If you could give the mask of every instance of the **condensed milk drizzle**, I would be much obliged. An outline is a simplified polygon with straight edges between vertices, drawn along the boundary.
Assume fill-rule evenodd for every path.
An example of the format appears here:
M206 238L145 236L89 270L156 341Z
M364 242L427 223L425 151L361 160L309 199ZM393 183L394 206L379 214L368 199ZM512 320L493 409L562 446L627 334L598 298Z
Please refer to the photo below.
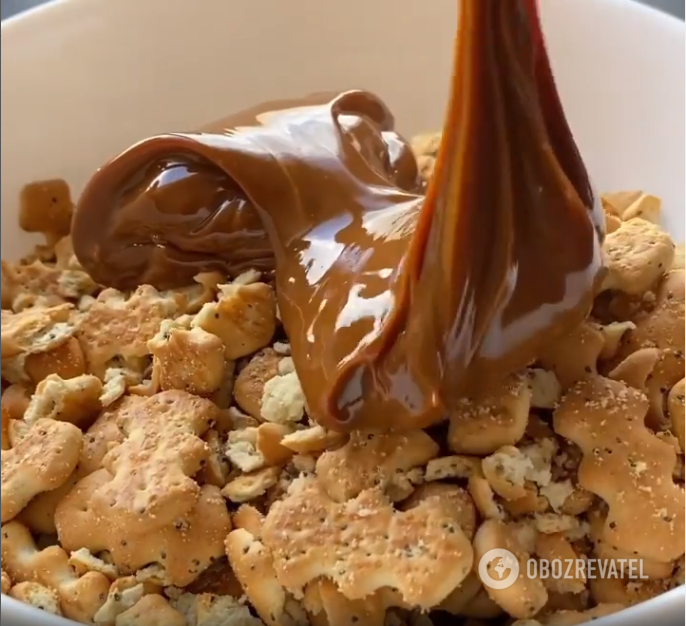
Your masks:
M161 135L139 142L96 172L77 205L73 227L74 247L79 260L98 282L124 289L146 282L162 289L187 284L200 271L219 269L233 275L251 267L274 272L280 312L311 417L332 429L425 427L450 412L465 393L473 394L535 360L541 347L582 320L589 311L601 269L602 217L559 101L543 41L535 0L461 0L452 89L434 176L424 195L415 160L407 142L395 132L393 115L376 95L363 91L316 95L302 100L272 103L229 117L198 132Z

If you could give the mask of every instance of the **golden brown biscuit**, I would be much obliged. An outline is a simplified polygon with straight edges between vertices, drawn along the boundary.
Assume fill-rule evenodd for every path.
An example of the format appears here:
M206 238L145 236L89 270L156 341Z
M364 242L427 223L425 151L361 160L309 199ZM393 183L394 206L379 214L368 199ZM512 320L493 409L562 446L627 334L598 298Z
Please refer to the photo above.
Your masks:
M608 273L603 283L603 289L616 290L632 295L644 294L672 265L675 247L669 235L657 225L637 216L624 222L615 232L607 234L603 246L604 258L608 269Z
M588 536L593 545L593 552L596 557L605 561L609 565L612 560L620 576L628 579L633 572L637 576L644 576L649 579L662 579L669 578L673 569L673 562L660 562L637 556L633 553L615 547L605 540L605 526L607 519L607 514L599 508L589 512L587 517L589 524L589 531ZM620 562L623 558L627 564L631 559L633 563L631 570Z
M648 391L648 381L652 374L660 357L660 351L655 348L643 348L629 355L608 373L608 378L626 383L627 385L645 393Z
M668 400L668 409L672 430L678 439L682 453L686 448L685 421L684 403L685 393L685 382L683 378L674 385L669 393Z
M522 374L514 374L489 396L477 401L465 398L451 414L448 438L448 444L451 450L459 454L484 455L494 452L503 445L515 445L523 436L526 429L531 402L531 393L526 376Z
M11 446L9 435L9 427L11 418L9 410L5 406L5 404L0 404L0 416L1 420L0 424L1 432L1 450L8 450Z
M32 392L28 386L20 383L16 383L8 386L2 394L2 405L9 414L9 418L13 420L22 420L31 398Z
M438 607L439 610L444 611L453 615L463 615L465 609L476 597L482 591L483 587L476 573L472 572L465 578L459 586L444 599Z
M109 579L113 581L119 577L119 573L115 565L108 563L101 559L91 554L89 550L82 548L71 553L69 557L69 564L76 572L80 576L84 575L88 572L98 572L104 575Z
M247 473L263 468L266 464L266 461L262 454L257 450L257 427L250 426L239 430L235 430L228 433L228 439L225 449L225 453L230 462L242 472Z
M69 235L74 206L68 184L64 180L52 179L32 183L23 187L19 197L19 225L24 231L35 233L42 233L59 236Z
M34 259L25 263L13 264L4 260L0 262L0 272L2 276L2 295L3 305L15 311L24 311L31 308L49 307L59 305L71 300L75 300L93 293L98 288L89 275L81 269L63 269L51 264L46 264L40 259Z
M221 491L222 495L229 500L236 503L243 503L257 498L263 495L272 487L277 484L281 471L281 467L266 467L247 474L243 474L234 479L229 481Z
M71 423L83 430L87 429L95 419L101 408L100 396L103 388L100 379L94 376L85 374L72 379L65 380L54 374L52 374L38 384L24 415L24 421L31 425L40 419L49 419Z
M258 539L261 537L262 527L264 520L264 515L257 509L253 506L243 503L233 515L233 522L236 529L241 528L246 530L256 538Z
M30 605L41 610L54 615L61 616L62 612L59 599L55 591L39 583L33 582L20 582L12 588L9 592L10 597Z
M472 475L482 475L481 464L481 459L475 456L459 455L451 455L453 456L442 457L429 460L426 466L424 477L425 481L431 481L455 478L469 479Z
M135 404L119 424L126 437L122 443L108 452L103 460L103 466L111 475L111 480L93 495L91 510L96 517L107 517L113 526L124 528L162 527L183 516L196 504L201 489L192 478L208 460L209 450L206 443L200 438L216 420L218 409L209 401L181 391L165 391Z
M675 254L671 270L683 270L686 268L685 253L686 252L684 244L677 244L675 250Z
M384 626L387 611L394 605L395 595L388 590L382 589L367 598L355 600L348 599L340 592L332 582L324 578L311 582L307 587L317 587L315 592L321 605L321 609L329 626L348 626L357 623L372 626ZM314 592L309 591L309 596Z
M418 486L409 498L402 503L400 509L407 511L430 499L437 499L443 504L450 504L453 508L453 516L466 536L471 540L474 535L477 524L477 517L475 505L467 490L455 484L432 482Z
M519 563L519 575L511 586L504 589L495 589L485 586L487 595L513 617L520 618L533 617L546 604L548 596L544 583L537 577L530 577L527 568L527 563L531 556L522 546L513 528L498 520L487 520L478 529L474 539L475 563L479 563L490 550L501 549L509 551ZM495 564L491 562L487 565L491 576L495 581L500 578L490 569Z
M505 511L501 503L497 501L496 496L488 481L480 470L479 474L475 474L469 477L468 482L468 490L482 518L489 519L503 520L507 517Z
M614 358L619 351L625 334L634 329L636 324L630 321L624 321L622 322L612 322L598 326L598 328L603 337L604 343L599 356L600 360L609 360Z
M79 577L70 566L66 552L57 545L38 551L28 530L17 522L11 522L2 526L2 562L8 574L15 583L26 582L35 582L55 591L60 601L60 607L64 616L75 621L86 623L92 622L94 616L105 601L110 584L109 580L100 573L91 572Z
M635 328L625 335L620 354L623 357L641 348L656 348L660 350L666 350L681 351L683 357L685 338L684 322L685 318L684 270L674 270L664 275L658 285L655 295L655 307L650 311L644 311L638 314L634 319Z
M685 361L683 350L666 349L660 351L658 359L653 370L647 380L647 394L649 402L649 409L646 424L655 431L662 431L668 426L669 418L665 411L669 390L683 378Z
M22 511L33 497L41 493L56 489L65 483L76 467L82 444L82 432L72 424L46 419L38 419L29 429L25 437L12 449L3 451L2 458L2 494L0 505L3 524L12 519Z
M204 440L208 444L209 452L209 457L207 462L198 476L198 482L202 484L207 483L221 488L226 485L229 477L230 467L229 463L224 454L223 447L220 437L217 431L213 429L205 433Z
M71 304L60 304L52 307L28 309L18 313L2 310L0 336L0 344L2 360L24 354L32 354L50 351L68 341L76 331L76 327L70 318L74 308Z
M283 357L272 348L268 347L255 354L245 366L239 372L236 378L233 391L236 402L240 408L255 419L262 420L261 415L262 400L265 382L279 375L278 366Z
M63 379L73 378L86 373L86 363L81 345L75 337L71 337L68 341L48 352L27 355L24 366L26 373L33 384L37 384L51 375L56 375Z
M553 409L558 403L562 393L562 387L554 372L545 370L540 368L528 368L526 373L531 391L531 406L535 409Z
M670 586L669 580L624 580L614 577L608 578L593 577L589 582L590 591L594 600L601 605L608 604L626 607L649 600L669 590Z
M428 498L406 512L395 511L380 489L365 490L356 499L341 503L333 501L315 478L301 477L293 482L286 498L273 504L265 519L262 530L262 541L273 555L277 579L287 589L298 595L308 583L322 575L328 576L348 599L361 599L383 587L391 587L399 592L404 602L423 608L435 606L460 584L470 571L473 560L472 548L455 515L454 503L438 497Z
M166 599L160 595L155 594L151 594L143 597L132 607L117 615L114 626L187 626L186 621L181 613L172 608Z
M290 595L277 579L271 553L259 539L248 530L244 528L238 528L228 535L225 543L226 553L232 568L241 584L249 601L263 621L269 626L295 626L296 622L288 612Z
M557 449L557 445L554 439L545 438L531 444L517 448L513 446L504 446L494 453L482 460L482 471L495 493L506 500L513 501L524 498L529 494L536 495L537 487L548 485L551 480L551 465L552 459Z
M226 285L219 285L219 299L215 302L205 304L194 319L192 325L218 336L224 344L226 359L235 360L253 353L269 344L274 334L276 326L276 299L272 287L262 282L246 282L239 276L233 283Z
M255 445L256 449L263 457L267 465L283 465L293 456L294 451L282 445L282 440L293 432L293 428L284 424L272 423L267 422L260 425L257 429Z
M281 441L281 445L289 449L298 454L315 454L328 449L333 449L343 445L347 442L348 438L345 434L329 430L319 425L314 425L307 428L295 431L285 436Z
M637 190L621 191L604 193L601 197L601 204L606 213L615 215L621 218L632 204L641 198L644 192Z
M223 542L231 527L230 517L218 488L207 484L201 488L196 505L165 524L151 517L145 524L124 525L114 516L95 516L91 504L101 488L109 482L108 471L103 469L97 471L81 481L58 505L55 517L60 543L66 550L74 551L85 547L93 554L106 550L110 555L112 562L122 574L132 573L150 564L158 564L163 567L170 584L177 586L188 586L213 562L223 554Z
M207 396L218 390L224 377L224 346L220 338L197 327L190 330L180 327L171 321L166 321L161 324L159 332L147 344L153 356L153 374L162 390L179 389L198 395Z
M639 196L626 194L622 198L623 202L618 200L616 196L609 199L609 203L612 204L622 221L627 221L637 217L655 224L659 223L660 219L662 203L661 199L651 194L640 192ZM632 200L628 204L627 200Z
M185 616L185 626L265 626L261 620L251 615L249 608L232 597L214 595L208 593L196 594L198 595L184 594L172 603L173 607Z
M579 594L586 589L587 577L584 570L579 571L575 564L580 560L580 556L566 537L564 533L555 533L549 534L539 533L537 537L536 554L539 558L551 563L557 560L561 562L563 576L559 578L548 576L543 581L548 590L562 594L566 593Z
M539 357L539 361L544 368L554 372L565 390L576 382L597 373L597 362L605 346L605 340L603 334L597 325L588 322L584 322L570 333L560 338L545 350Z
M610 213L605 213L605 230L606 234L614 232L621 227L622 221L619 217Z
M145 596L156 591L154 587L147 586L137 581L135 577L131 576L119 578L112 583L108 592L106 600L95 615L93 621L99 626L113 626L118 615L131 608Z
M434 169L441 138L441 133L431 132L433 133L422 133L412 138L411 143L411 148L417 160L419 172L422 179L426 184L433 174Z
M96 300L83 316L79 326L78 338L83 349L90 372L102 378L112 359L119 358L125 361L140 358L151 354L146 343L156 335L162 322L177 315L183 306L183 299L172 294L165 295L148 285L142 285L130 296L114 289L107 289L100 293Z
M672 561L684 553L684 511L685 505L683 489L673 483L672 475L676 464L676 454L673 447L661 441L645 427L644 420L648 407L648 400L644 395L620 382L598 377L594 377L581 382L571 389L555 413L554 422L556 432L577 444L583 451L584 457L579 469L579 485L603 498L610 508L604 536L614 547L660 562Z
M423 465L438 454L440 448L424 431L414 430L408 432L398 433L388 432L354 431L346 444L336 450L326 451L317 460L316 471L319 482L330 497L337 502L344 502L359 495L363 490L374 487L387 488L394 479L413 468Z
M135 396L126 396L102 411L96 420L84 434L83 446L79 460L79 472L81 476L86 476L103 467L103 460L110 449L124 441L126 434L119 428L119 424L126 424L132 418L134 407L144 401L143 397Z
M189 328L192 322L193 316L199 312L204 304L211 302L216 299L219 285L227 282L227 276L221 272L215 271L209 272L202 272L196 275L193 279L194 283L185 287L177 288L175 292L183 294L185 300L184 315L187 319L187 323L183 324Z
M60 502L74 487L77 483L80 477L78 467L61 486L53 490L38 494L29 503L21 512L16 519L26 526L30 531L36 535L56 536L57 532L55 521L55 514L57 507Z
M574 494L575 488L570 480L562 480L560 481L552 481L546 485L540 487L539 492L548 502L551 508L556 512L562 512L568 499Z
M0 573L1 575L0 579L1 583L1 594L7 594L10 590L12 586L12 582L9 575L3 569Z
M285 357L278 363L278 375L266 381L263 387L263 392L261 400L260 417L267 421L282 424L294 424L301 421L305 414L305 397L291 357Z

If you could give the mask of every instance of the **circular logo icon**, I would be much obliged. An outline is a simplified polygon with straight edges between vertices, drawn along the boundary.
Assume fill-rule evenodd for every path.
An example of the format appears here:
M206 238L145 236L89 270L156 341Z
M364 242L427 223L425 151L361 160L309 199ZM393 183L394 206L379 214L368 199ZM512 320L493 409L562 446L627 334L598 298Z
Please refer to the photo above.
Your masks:
M509 588L517 580L520 569L519 563L515 556L507 550L503 549L492 549L485 553L482 557L479 562L478 570L479 576L484 585L492 589L500 590Z

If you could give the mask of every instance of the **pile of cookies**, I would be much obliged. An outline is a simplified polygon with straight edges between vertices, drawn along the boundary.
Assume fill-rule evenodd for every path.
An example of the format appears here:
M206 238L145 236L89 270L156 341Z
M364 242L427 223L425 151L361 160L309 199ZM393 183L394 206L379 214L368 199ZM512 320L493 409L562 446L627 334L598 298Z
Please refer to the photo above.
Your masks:
M426 431L335 433L310 420L269 278L250 271L231 281L217 273L200 274L187 288L163 292L145 284L130 294L97 286L79 266L69 242L69 200L39 215L20 214L22 227L45 234L46 242L20 263L2 262L2 593L77 622L107 626L426 626L461 622L475 626L508 619L522 625L582 623L652 597L684 583L684 253L659 226L660 200L640 191L604 196L608 230L604 250L609 272L591 317L524 370L516 373L479 401L468 399L442 423ZM641 559L644 578L539 578L526 572L529 559L586 559ZM520 562L520 577L507 589L490 589L480 581L477 565L482 556L495 547L510 550ZM430 175L438 143L435 134L414 140L424 175Z

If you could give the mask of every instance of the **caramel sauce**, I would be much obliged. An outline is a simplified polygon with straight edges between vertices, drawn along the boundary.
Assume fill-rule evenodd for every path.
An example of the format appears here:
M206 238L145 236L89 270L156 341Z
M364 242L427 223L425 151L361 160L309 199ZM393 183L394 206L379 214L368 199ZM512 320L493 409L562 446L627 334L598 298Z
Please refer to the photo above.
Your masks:
M77 258L98 282L124 289L146 282L164 288L185 284L199 271L219 269L233 275L250 267L274 271L279 308L311 417L335 429L424 427L444 417L465 393L475 394L536 359L541 347L582 321L589 311L601 271L602 214L561 108L544 45L534 0L461 0L452 89L434 176L425 195L421 191L417 165L406 141L395 132L392 114L378 97L363 91L316 95L302 100L272 103L229 117L198 132L162 135L140 142L99 169L78 202L72 231Z

